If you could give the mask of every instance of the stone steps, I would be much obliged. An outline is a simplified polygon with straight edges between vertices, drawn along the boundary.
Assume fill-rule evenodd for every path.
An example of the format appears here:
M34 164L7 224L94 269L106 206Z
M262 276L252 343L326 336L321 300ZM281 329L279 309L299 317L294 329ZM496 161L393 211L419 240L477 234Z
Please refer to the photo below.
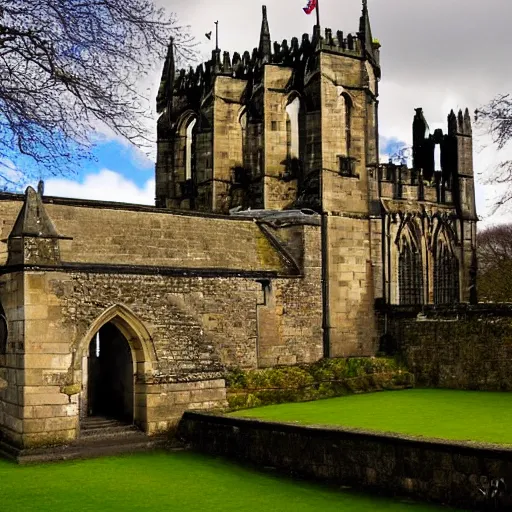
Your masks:
M69 445L29 449L20 449L0 440L0 456L10 459L22 464L38 463L109 456L149 451L159 449L181 450L181 445L172 444L167 437L149 437L132 424L126 424L116 420L95 417L82 420L80 427L80 437Z
M93 440L107 438L116 436L125 438L130 436L135 437L146 437L135 425L123 423L117 420L102 418L94 418L88 418L82 421L80 427L80 439L82 442L86 440Z

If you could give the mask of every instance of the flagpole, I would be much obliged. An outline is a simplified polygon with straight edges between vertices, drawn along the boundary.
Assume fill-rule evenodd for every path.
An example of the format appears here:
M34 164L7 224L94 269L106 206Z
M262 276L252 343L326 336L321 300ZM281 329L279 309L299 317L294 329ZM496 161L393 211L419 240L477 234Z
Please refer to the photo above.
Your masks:
M220 50L219 49L219 22L217 21L215 22L216 28L216 51Z
M317 0L316 9L317 24L320 29L320 19L319 4L319 0Z

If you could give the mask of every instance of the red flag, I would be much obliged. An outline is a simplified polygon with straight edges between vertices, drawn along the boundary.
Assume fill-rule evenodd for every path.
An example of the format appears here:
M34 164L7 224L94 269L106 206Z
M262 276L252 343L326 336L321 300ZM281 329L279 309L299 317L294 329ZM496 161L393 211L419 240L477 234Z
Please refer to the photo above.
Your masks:
M304 8L303 9L306 14L311 14L316 7L317 9L317 0L308 0L308 3L306 7Z

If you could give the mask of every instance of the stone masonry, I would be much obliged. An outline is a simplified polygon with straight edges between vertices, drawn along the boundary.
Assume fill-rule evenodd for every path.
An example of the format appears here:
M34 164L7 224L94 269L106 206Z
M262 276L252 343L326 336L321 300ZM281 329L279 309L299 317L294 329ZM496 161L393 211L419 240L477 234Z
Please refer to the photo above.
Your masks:
M0 194L0 226L4 248L0 253L0 432L4 440L20 447L65 443L80 436L80 421L88 415L105 414L105 397L123 402L133 396L130 419L150 435L173 428L185 409L206 410L225 406L224 370L230 367L257 368L313 362L325 357L373 356L378 349L376 305L447 304L474 301L476 217L473 178L471 124L468 112L448 115L448 130L431 133L420 108L413 121L413 167L379 163L378 102L380 75L380 45L373 37L365 1L356 34L315 27L312 35L272 44L265 7L258 49L240 55L214 50L211 60L190 71L176 71L172 41L169 48L157 101L159 111L156 174L156 207L47 197L29 187L24 195ZM101 348L112 341L99 334L116 331L115 339L126 341L133 366L119 370L116 359L107 378L120 380L110 389L100 389L108 381L94 361L113 352Z

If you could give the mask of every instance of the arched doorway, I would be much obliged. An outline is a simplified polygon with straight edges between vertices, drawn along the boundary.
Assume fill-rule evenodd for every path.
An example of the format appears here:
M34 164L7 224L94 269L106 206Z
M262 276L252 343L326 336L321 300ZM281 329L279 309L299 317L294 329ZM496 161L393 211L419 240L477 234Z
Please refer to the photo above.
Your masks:
M134 367L131 349L126 337L112 322L108 322L100 328L90 341L87 362L87 416L98 416L130 423L134 421Z

